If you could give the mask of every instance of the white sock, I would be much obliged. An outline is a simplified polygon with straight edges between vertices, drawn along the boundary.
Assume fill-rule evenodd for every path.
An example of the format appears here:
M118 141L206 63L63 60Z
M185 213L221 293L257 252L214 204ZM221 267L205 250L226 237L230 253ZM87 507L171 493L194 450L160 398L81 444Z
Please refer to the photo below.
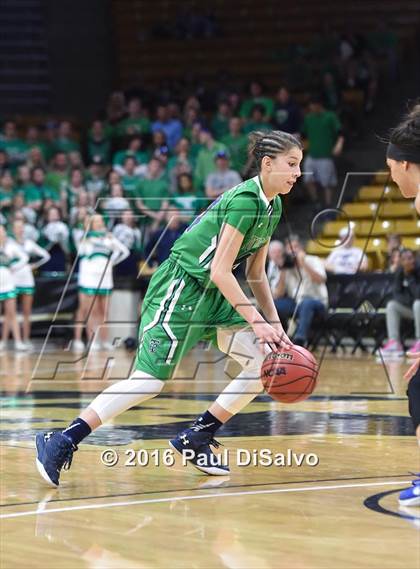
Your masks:
M106 422L120 414L124 411L159 394L164 385L164 382L142 371L135 371L129 379L123 380L112 385L106 389L93 400L89 407L94 410L99 417L102 423Z

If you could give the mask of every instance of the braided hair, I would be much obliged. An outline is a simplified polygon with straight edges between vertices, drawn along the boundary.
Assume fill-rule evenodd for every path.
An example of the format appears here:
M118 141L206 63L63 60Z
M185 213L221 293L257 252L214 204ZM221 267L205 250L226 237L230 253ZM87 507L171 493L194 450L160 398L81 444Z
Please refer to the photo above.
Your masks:
M274 158L280 154L286 153L294 147L302 148L300 141L292 135L283 131L276 130L266 132L258 131L251 132L249 136L249 144L248 151L254 158L259 171L261 168L261 163L264 156L269 156L270 158Z

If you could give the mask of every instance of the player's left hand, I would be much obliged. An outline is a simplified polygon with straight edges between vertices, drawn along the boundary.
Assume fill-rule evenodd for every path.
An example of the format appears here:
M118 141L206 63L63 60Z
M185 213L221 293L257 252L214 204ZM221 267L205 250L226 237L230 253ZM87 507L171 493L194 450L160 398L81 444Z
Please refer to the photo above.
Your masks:
M414 363L413 363L404 375L403 377L408 381L410 381L414 375L415 375L418 370L420 366L420 352L416 352L416 353L407 354L410 359L415 359Z
M298 266L301 267L303 266L305 260L306 254L304 251L299 251L296 255L296 261Z
M284 348L285 347L292 347L293 343L287 335L283 328L282 324L279 322L275 322L271 324L272 326L281 336ZM279 345L277 346L280 348L283 346Z

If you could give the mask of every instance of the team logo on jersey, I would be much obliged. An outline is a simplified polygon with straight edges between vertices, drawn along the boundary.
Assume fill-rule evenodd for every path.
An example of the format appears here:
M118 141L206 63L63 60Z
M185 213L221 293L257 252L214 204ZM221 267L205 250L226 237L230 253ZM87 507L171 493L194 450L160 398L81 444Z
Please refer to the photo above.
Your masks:
M151 339L149 345L149 351L152 352L156 352L156 350L159 344L160 344L160 340L156 339Z

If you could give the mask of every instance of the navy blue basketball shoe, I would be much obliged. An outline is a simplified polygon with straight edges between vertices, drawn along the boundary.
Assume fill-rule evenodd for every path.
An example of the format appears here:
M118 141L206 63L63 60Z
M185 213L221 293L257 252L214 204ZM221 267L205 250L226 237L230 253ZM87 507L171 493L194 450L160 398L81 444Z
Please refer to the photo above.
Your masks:
M36 462L37 468L40 474L47 483L55 487L59 487L59 481L60 473L63 468L67 470L70 468L73 456L73 452L77 450L78 446L74 445L70 438L59 431L43 433L36 434L36 447L37 453Z
M197 431L192 428L188 428L180 433L173 439L169 440L169 445L180 454L183 456L183 460L190 463L202 472L210 475L221 476L227 476L230 472L229 467L222 462L222 455L218 455L214 454L210 447L218 448L221 444L214 439L212 434L204 431Z

